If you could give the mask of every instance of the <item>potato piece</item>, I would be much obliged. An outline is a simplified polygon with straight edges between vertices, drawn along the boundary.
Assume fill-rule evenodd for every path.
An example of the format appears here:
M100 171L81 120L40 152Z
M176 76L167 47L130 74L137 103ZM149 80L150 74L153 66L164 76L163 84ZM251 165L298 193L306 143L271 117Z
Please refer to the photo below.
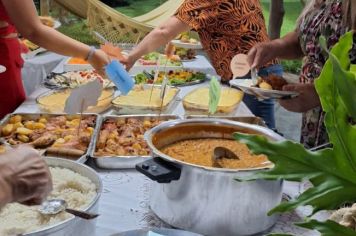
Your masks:
M11 134L15 129L14 126L14 124L8 124L4 126L1 130L2 137L3 136L7 136Z
M44 124L48 123L47 122L47 119L42 117L42 118L39 119L38 122Z
M0 154L2 154L6 152L6 149L4 145L0 145Z
M94 128L90 127L87 127L86 130L87 131L91 134L89 135L92 135L94 131Z
M134 143L132 146L132 148L136 150L140 150L142 148L140 144L138 143Z
M24 122L24 124L25 128L33 130L34 128L34 123L36 122L32 121L28 121Z
M33 129L37 130L40 129L45 129L46 127L46 125L42 123L38 122L37 122L33 124Z
M63 145L63 144L67 142L66 141L64 138L60 138L58 139L54 142L53 147L59 147Z
M20 134L20 135L17 136L17 137L20 141L24 143L28 143L30 140L28 136Z
M260 83L259 86L261 89L272 90L272 86L266 82L265 83L264 81Z
M14 115L16 116L12 116L9 121L10 124L14 124L20 122L22 122L22 116L20 115Z
M143 122L143 126L146 128L149 128L152 124L150 120L146 120Z
M20 127L16 129L16 133L22 135L30 135L33 131L24 127Z
M14 124L14 129L16 129L20 127L24 127L24 125L20 122L18 122Z
M66 142L70 141L73 137L73 135L68 135L63 138Z

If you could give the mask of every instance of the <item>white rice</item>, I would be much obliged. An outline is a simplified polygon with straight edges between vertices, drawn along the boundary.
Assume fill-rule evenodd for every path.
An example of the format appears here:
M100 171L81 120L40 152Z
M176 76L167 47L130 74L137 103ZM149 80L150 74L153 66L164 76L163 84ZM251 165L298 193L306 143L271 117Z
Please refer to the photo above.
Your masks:
M4 236L28 233L38 230L63 221L73 216L64 212L63 212L54 216L44 216L37 212L38 206L32 206L30 207L15 203L7 204L3 209L0 209L0 235ZM79 209L85 209L92 202L96 195L96 185L89 179L68 169L56 167L54 168L50 168L53 181L53 190L48 199L52 199L56 198L63 199L68 203L68 208Z

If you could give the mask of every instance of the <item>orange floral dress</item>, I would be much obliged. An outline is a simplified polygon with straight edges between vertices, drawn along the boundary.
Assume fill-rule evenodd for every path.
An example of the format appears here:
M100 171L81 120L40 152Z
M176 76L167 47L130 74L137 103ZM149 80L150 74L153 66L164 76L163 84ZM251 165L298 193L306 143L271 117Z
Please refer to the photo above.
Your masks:
M232 73L230 69L230 62L234 56L240 53L247 54L250 49L256 44L260 42L264 42L269 40L261 7L259 0L185 0L177 11L175 15L178 19L190 26L194 30L198 32L203 48L207 53L217 73L226 81L232 79ZM267 66L273 63L269 63Z

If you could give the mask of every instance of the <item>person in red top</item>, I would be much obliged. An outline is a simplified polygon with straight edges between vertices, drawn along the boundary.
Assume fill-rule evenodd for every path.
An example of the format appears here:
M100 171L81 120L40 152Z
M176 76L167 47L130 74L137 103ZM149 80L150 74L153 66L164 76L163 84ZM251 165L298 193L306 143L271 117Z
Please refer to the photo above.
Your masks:
M0 64L6 68L6 72L0 73L0 119L7 114L13 112L25 99L25 94L21 78L21 69L23 62L20 54L21 50L17 32L34 43L42 47L59 54L87 59L99 73L104 73L103 68L109 62L109 58L104 52L93 48L70 38L49 27L42 24L39 19L33 1L17 0L0 0Z

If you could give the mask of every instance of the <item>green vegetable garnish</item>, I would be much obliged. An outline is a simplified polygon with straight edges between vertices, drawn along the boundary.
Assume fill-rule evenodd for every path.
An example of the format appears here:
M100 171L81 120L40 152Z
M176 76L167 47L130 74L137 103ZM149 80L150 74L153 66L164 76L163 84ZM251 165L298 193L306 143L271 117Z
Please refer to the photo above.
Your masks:
M221 85L217 79L215 78L217 77L213 77L210 82L209 91L209 114L215 114L217 110L220 99L221 93Z

